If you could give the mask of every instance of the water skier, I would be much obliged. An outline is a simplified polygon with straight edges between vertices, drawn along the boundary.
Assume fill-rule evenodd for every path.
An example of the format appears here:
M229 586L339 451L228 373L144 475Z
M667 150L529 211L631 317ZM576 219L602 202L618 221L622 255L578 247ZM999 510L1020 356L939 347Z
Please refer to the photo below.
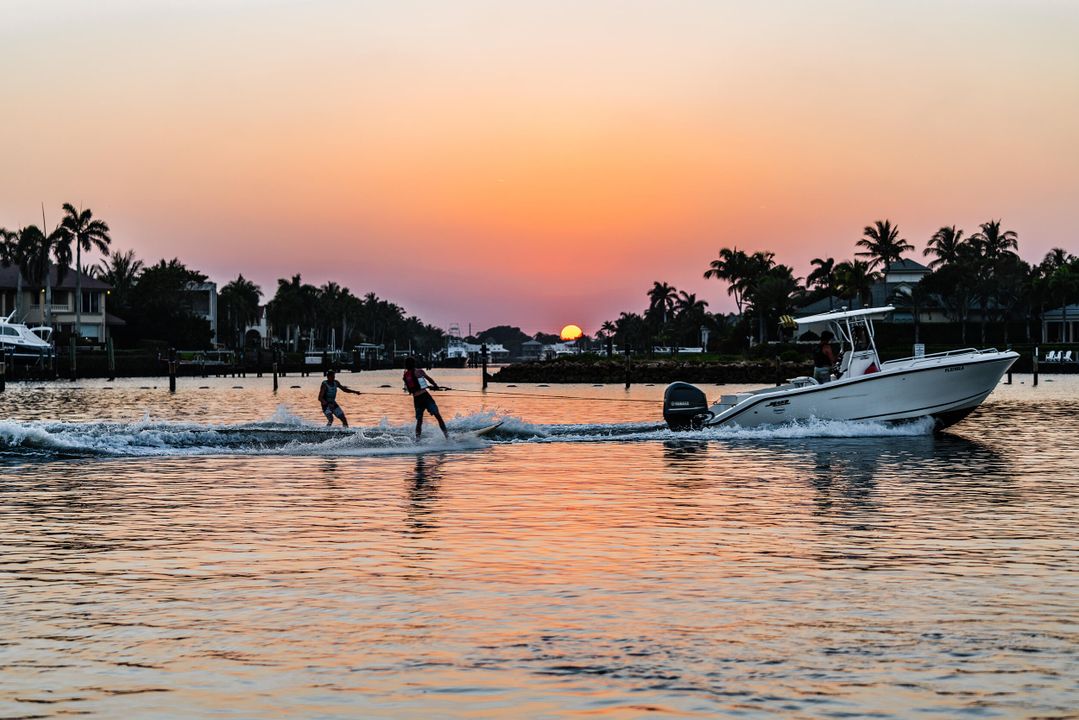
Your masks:
M349 427L348 422L343 410L336 402L337 390L353 394L361 394L360 392L345 387L335 379L335 372L331 370L326 373L326 378L321 384L318 397L323 412L327 419L326 427L332 426L334 416L338 417L345 428Z
M415 361L411 356L405 359L405 369L403 377L405 388L412 396L416 417L416 438L419 439L421 434L424 411L430 412L436 419L444 435L448 440L449 436L445 423L433 398L430 394L428 387L438 390L442 388L421 369L417 369Z

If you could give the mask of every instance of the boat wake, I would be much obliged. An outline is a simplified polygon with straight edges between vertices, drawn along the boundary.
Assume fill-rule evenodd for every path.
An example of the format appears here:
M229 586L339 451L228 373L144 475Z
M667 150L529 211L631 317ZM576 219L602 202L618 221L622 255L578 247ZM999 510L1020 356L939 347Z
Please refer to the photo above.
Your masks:
M418 442L414 441L412 424L392 424L386 421L372 427L328 428L311 423L281 408L265 421L239 424L213 424L155 421L147 416L137 422L0 422L0 457L135 457L205 455L361 456L408 454L478 449L498 444L631 442L699 440L755 441L812 438L841 438L931 435L934 423L928 419L904 425L825 421L814 421L756 429L710 428L695 431L673 432L664 425L653 423L589 424L534 424L515 417L497 417L492 413L478 413L449 420L450 440L443 439L435 427L425 427L425 436ZM466 434L500 421L503 425L485 438Z

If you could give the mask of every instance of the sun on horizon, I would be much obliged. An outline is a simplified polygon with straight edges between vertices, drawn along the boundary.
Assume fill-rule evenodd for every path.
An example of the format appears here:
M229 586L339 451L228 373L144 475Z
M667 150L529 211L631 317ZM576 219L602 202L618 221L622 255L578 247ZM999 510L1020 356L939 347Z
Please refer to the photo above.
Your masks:
M574 324L569 324L562 329L560 335L561 340L566 341L573 341L579 339L583 334L582 328Z

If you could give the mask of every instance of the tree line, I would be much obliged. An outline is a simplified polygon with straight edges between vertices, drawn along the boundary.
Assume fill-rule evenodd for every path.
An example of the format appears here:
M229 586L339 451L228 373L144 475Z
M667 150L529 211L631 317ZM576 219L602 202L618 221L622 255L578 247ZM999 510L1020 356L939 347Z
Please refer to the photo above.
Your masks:
M197 349L211 347L212 333L209 322L192 311L189 286L206 282L208 276L183 264L178 258L147 265L131 251L113 252L109 224L94 216L91 210L64 203L61 221L49 232L34 224L12 231L0 226L0 266L19 268L15 302L22 302L24 278L28 289L44 293L44 322L51 326L54 283L63 282L73 265L76 272L76 327L81 327L82 274L101 279L112 287L106 308L127 323L111 330L119 345L133 346L153 342L173 347ZM444 331L410 315L399 305L369 293L359 297L334 281L318 287L302 282L300 274L278 280L276 292L266 305L269 323L292 350L304 350L309 341L319 347L328 347L332 338L339 349L366 341L428 354L443 347ZM218 343L233 349L247 345L246 328L258 323L263 290L241 274L221 288L218 294ZM84 268L82 254L96 249L103 257L98 263Z
M807 278L798 277L792 267L776 262L775 253L765 250L753 252L724 246L702 275L725 283L738 311L730 316L706 312L706 302L659 280L647 291L648 305L643 313L623 312L616 320L603 323L596 337L614 339L620 346L649 350L655 344L696 346L701 328L708 328L721 346L733 350L743 346L750 335L760 343L780 336L779 319L812 303L827 299L831 309L871 306L873 288L884 279L885 272L916 248L900 235L898 226L885 218L864 227L852 259L814 258ZM916 343L922 314L934 310L960 325L961 341L966 343L968 322L976 310L982 343L986 343L987 327L994 322L1002 326L1007 343L1009 323L1023 322L1026 340L1031 340L1031 325L1048 309L1065 306L1079 298L1079 258L1057 247L1035 265L1018 257L1018 233L1003 228L1000 220L988 220L969 236L955 225L940 228L928 239L922 255L930 258L929 273L913 285L899 285L884 301L912 314Z

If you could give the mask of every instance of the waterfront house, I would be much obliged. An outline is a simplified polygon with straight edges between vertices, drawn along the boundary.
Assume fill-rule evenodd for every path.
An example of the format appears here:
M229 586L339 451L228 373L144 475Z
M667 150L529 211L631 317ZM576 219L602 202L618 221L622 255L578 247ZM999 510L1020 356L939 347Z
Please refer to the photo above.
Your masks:
M543 355L544 346L542 342L533 339L521 343L521 360L539 360Z
M1076 342L1079 325L1079 304L1072 304L1044 312L1042 316L1042 326L1041 339L1042 343L1071 343Z
M184 293L186 301L192 314L209 322L211 333L211 342L216 344L218 340L218 332L217 309L218 302L217 283L208 281L200 283L191 282L187 283Z
M244 339L245 347L260 347L264 349L269 349L272 343L271 330L269 325L267 305L263 304L258 307L256 323L247 325L244 330Z
M18 308L14 321L32 326L44 324L47 318L44 289L31 287L26 278L22 278L22 295L16 303L17 289L19 285L19 270L16 266L0 267L0 314L6 317ZM101 280L83 273L81 278L82 296L82 307L80 336L95 342L103 342L107 339L110 326L124 325L124 321L107 313L107 301L111 286ZM76 271L71 269L58 281L57 267L50 268L50 280L52 288L51 318L53 327L59 334L68 335L75 331L76 313L75 299L76 291Z

